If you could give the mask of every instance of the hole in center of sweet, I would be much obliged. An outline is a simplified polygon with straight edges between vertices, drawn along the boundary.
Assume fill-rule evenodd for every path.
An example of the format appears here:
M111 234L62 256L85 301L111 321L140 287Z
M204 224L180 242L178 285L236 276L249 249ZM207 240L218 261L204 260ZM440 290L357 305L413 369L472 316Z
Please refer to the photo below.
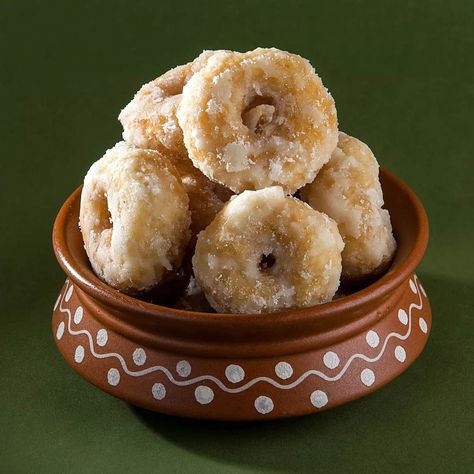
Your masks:
M161 80L159 82L159 89L164 93L164 97L171 97L176 96L182 94L184 86L187 81L186 76L182 70L180 74L179 72L175 77L173 74L171 76L161 77Z
M256 96L242 112L242 122L247 128L256 134L260 135L272 131L274 127L271 126L275 113L275 107L272 103L273 101L271 97Z
M267 255L263 254L261 257L259 264L259 268L262 272L263 271L267 270L273 267L276 262L276 260L273 254L271 253Z

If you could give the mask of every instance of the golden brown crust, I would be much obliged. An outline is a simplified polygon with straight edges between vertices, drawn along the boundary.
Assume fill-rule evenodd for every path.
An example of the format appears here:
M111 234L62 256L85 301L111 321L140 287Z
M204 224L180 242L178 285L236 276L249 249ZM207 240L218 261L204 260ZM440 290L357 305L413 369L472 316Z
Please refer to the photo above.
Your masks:
M327 214L337 222L346 247L342 254L343 269L342 274L345 281L359 284L369 280L385 271L393 256L397 245L393 237L389 213L383 207L383 195L378 176L379 169L377 161L369 147L355 138L340 132L338 145L329 161L322 169L313 182L302 189L300 193L303 199L316 209Z
M136 293L146 291L160 283L167 273L179 267L188 241L190 220L187 195L181 183L177 170L164 156L156 151L138 149L121 141L105 153L104 157L92 165L85 178L81 197L80 224L86 251L95 273L113 287L128 293Z
M189 198L189 207L191 214L191 231L193 237L206 228L212 221L216 215L230 198L233 193L223 186L210 180L196 168L189 159L181 159L174 162L176 168L181 178L182 183Z
M208 59L217 51L204 51L198 58L187 64L178 66L168 71L154 80L142 86L131 101L120 113L119 119L124 128L123 139L140 148L159 150L163 147L179 154L187 154L183 141L183 135L176 117L177 108L180 102L183 88L190 78L206 64Z
M230 200L206 229L199 234L193 261L193 267L196 278L212 307L218 311L238 313L261 313L293 308L311 306L331 300L338 287L341 268L341 253L343 243L334 221L300 201L285 195L281 187L271 187L257 191L246 191Z
M259 49L248 52L214 56L209 59L205 67L193 76L183 89L183 96L178 111L178 120L183 131L185 144L192 161L208 178L220 182L237 193L247 189L258 189L279 184L290 194L312 180L323 164L327 162L337 142L337 117L334 101L307 60L295 55L275 49Z

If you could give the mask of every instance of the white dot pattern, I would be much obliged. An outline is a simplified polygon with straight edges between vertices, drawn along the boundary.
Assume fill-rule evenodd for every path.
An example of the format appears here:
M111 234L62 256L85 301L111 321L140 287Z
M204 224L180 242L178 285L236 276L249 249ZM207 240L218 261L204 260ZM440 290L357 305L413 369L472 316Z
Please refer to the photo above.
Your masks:
M375 381L375 376L374 372L370 369L366 368L367 369L362 370L360 377L363 384L367 386L372 386Z
M275 372L276 374L279 378L284 380L290 378L293 374L293 369L291 365L288 363L283 361L278 363L277 363L275 367Z
M262 414L266 414L271 412L274 408L274 404L272 399L266 396L259 396L255 401L254 405L257 411Z
M339 366L340 362L339 356L335 353L335 352L329 351L323 356L323 361L326 367L330 369L334 369Z
M120 375L119 371L115 368L110 368L112 369L109 369L107 376L108 383L113 386L117 386L119 384L120 380Z
M232 383L238 383L244 380L246 374L242 366L231 364L226 367L225 372L227 380ZM211 403L214 398L214 392L209 386L201 385L196 388L194 393L197 402L203 405ZM271 398L263 395L257 398L254 403L256 410L263 414L270 413L274 408L274 403ZM279 378L284 380L293 376L293 367L287 362L282 361L275 365L275 373ZM324 407L328 402L327 394L321 390L316 390L310 394L310 402L317 408ZM337 368L341 362L338 354L332 351L327 351L323 357L324 365L331 370ZM376 377L373 370L366 368L360 372L360 381L368 387L374 385ZM157 400L161 400L166 397L166 387L161 383L154 383L151 389L153 397ZM188 377L191 373L191 364L185 360L181 360L176 365L176 372L183 377ZM380 345L380 338L376 331L369 330L365 337L367 344L374 349ZM136 348L132 355L134 363L139 366L144 365L147 358L145 350L141 348ZM118 369L112 367L107 374L107 380L110 385L115 386L120 383L121 375ZM402 363L406 361L407 355L405 348L398 344L393 351L396 360ZM106 329L100 329L96 336L96 341L99 346L105 346L108 341L108 334ZM409 286L414 295L419 293L426 297L426 293L422 285L410 279ZM74 357L76 363L81 364L85 357L85 349L81 344L75 348ZM72 319L75 324L80 324L84 316L83 306L77 306ZM400 323L406 326L409 322L409 317L406 311L400 307L397 314ZM56 329L56 338L59 340L63 338L66 326L62 320ZM426 320L420 316L418 323L421 331L426 334L429 330ZM72 297L74 288L71 284L64 295L64 299L67 303ZM63 297L60 293L55 303L54 310L58 307ZM66 310L60 308L62 312L68 312L70 319L71 313ZM382 353L387 345L384 344Z
M97 333L96 340L97 344L102 347L103 347L107 344L108 338L108 334L106 330L104 329L100 329Z
M422 332L426 334L428 331L428 327L426 322L424 318L420 318L419 321L419 326Z
M84 347L82 345L78 345L76 348L75 352L74 359L76 363L80 363L83 361L85 353Z
M74 288L72 284L68 289L65 296L65 301L67 302L71 299Z
M166 390L165 386L161 383L155 383L152 387L152 394L153 398L157 400L161 400L165 398L166 394Z
M82 320L83 316L83 310L82 306L78 306L74 314L74 315L73 319L75 324L79 324Z
M318 390L317 390L311 393L310 400L313 406L317 408L321 408L327 404L328 403L328 399L327 395L324 391Z
M404 348L402 347L403 346L397 345L394 351L395 357L399 362L404 362L406 359L406 352Z
M233 364L231 364L226 367L225 372L226 378L232 383L236 383L240 382L244 379L245 375L245 371L244 370L241 366Z
M147 356L145 350L142 348L136 348L133 353L132 357L134 362L137 366L141 366L145 364Z
M186 360L182 360L178 362L176 366L176 370L179 375L183 377L188 377L191 373L191 367L190 363Z
M213 390L209 387L205 386L198 386L195 390L195 397L198 403L205 405L211 403L214 398L214 394Z
M65 328L65 324L64 322L60 322L60 323L58 326L56 333L56 338L59 340L63 337Z
M380 341L380 339L376 331L371 330L367 333L366 337L366 341L369 346L373 348L375 348L379 345Z
M407 325L408 323L408 316L405 310L403 309L399 309L398 314L398 318L400 322L404 325Z

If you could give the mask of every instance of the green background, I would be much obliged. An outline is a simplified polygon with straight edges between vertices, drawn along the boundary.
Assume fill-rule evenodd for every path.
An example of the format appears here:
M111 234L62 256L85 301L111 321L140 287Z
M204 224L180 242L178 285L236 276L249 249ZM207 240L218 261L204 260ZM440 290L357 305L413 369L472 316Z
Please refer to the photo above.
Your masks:
M473 191L474 1L390 2L380 0L344 2L202 1L0 2L0 249L0 471L5 472L392 472L473 472L474 394L474 332ZM190 60L205 48L251 49L257 46L274 46L308 57L336 99L341 128L368 143L382 164L400 176L417 192L427 208L431 226L430 244L419 273L433 305L433 331L425 352L404 375L369 397L321 414L279 422L238 425L183 420L137 410L87 384L68 367L56 350L50 331L51 309L64 278L51 251L50 236L54 216L64 199L80 183L89 166L121 137L117 115L139 86L173 66Z

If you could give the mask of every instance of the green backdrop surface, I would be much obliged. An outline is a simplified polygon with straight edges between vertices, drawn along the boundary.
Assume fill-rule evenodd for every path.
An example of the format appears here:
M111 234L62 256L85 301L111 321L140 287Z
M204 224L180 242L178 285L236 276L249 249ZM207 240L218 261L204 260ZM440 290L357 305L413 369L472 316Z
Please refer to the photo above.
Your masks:
M277 1L173 1L30 2L1 0L0 13L0 472L9 472L396 472L473 472L474 392L474 313L473 208L474 13L473 1L391 2L378 0L345 2ZM431 338L424 353L404 375L369 397L321 414L279 422L241 425L199 422L158 415L135 409L87 384L68 367L55 348L50 329L51 309L64 278L51 251L50 234L55 214L66 197L80 183L89 166L121 137L117 115L139 86L174 65L189 61L204 49L221 48L247 50L258 46L273 46L301 54L310 60L335 97L341 128L369 144L382 164L400 176L415 190L425 204L431 223L430 247L418 272L431 299L434 320Z

